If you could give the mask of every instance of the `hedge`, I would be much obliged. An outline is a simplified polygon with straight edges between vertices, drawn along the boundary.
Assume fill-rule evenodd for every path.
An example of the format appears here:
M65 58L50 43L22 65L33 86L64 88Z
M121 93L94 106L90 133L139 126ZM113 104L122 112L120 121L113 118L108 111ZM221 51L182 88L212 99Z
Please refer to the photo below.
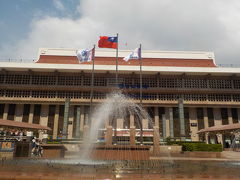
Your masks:
M194 141L190 142L182 141L171 141L167 139L166 144L169 145L181 145L182 147L182 151L200 151L217 152L221 152L222 150L222 145L220 144L207 144L200 141Z
M166 145L182 145L183 143L196 144L200 144L201 142L201 144L204 142L200 141L166 141Z
M183 143L181 144L182 146L182 151L200 151L215 152L221 152L222 150L222 145L220 144L213 144L197 143Z

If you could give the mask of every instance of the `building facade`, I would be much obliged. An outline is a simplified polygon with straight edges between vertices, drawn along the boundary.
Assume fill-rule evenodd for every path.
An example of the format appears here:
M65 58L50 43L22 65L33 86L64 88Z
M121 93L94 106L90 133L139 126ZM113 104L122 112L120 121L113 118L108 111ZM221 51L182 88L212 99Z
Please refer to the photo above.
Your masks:
M67 129L68 139L76 138L76 128L79 128L82 134L85 124L89 121L90 113L90 92L92 87L93 89L93 108L106 99L107 94L117 89L121 89L122 93L125 94L136 103L140 103L140 81L139 60L131 60L128 62L123 61L123 57L129 54L129 51L119 51L118 65L118 82L116 86L116 62L115 51L96 51L94 77L93 87L91 86L92 68L92 62L79 63L76 56L76 50L70 49L39 49L39 57L37 61L32 63L14 62L0 62L0 119L40 124L54 129L50 134L54 139L58 138L62 133L64 124L64 106L66 99L70 99L69 116ZM215 61L214 54L210 52L171 52L143 51L142 56L142 105L149 114L153 121L152 125L145 119L142 120L143 129L151 129L153 125L159 127L160 134L162 138L170 137L177 139L183 137L189 140L196 141L209 139L212 142L217 141L215 137L201 137L196 133L201 129L218 125L240 123L240 68L225 68L216 66ZM117 125L117 129L128 129L132 126L139 128L134 119L134 115L131 114L123 119L119 118ZM77 126L78 107L80 107L80 124ZM106 126L110 122L106 119ZM94 121L90 123L94 126Z

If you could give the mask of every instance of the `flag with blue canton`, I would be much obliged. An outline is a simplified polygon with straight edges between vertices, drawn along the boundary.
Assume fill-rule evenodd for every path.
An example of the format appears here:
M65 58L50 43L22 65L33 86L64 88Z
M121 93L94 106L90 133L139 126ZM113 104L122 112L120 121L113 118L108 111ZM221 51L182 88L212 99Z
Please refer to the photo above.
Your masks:
M110 48L117 49L118 43L118 37L101 36L100 36L100 38L98 42L98 47L101 48Z
M118 41L117 37L108 37L108 41L112 42L117 43Z

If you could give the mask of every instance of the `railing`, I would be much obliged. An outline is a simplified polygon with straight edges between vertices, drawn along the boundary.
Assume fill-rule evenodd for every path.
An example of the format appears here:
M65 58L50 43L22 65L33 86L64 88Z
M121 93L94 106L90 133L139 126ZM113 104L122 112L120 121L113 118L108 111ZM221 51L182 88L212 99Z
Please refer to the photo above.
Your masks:
M218 67L233 68L240 68L240 64L217 64Z
M20 141L25 140L30 140L30 137L28 136L23 135L25 136L13 136L9 135L3 136L5 135L0 135L0 140L9 141L18 141L22 140Z
M4 59L0 59L0 62L11 62L26 63L33 63L37 61L36 59L22 59L6 58L2 58ZM240 68L240 64L215 64L219 67L234 68Z
M8 58L10 59L5 58L7 59L0 59L0 62L11 62L24 63L33 63L37 61L34 59L14 59Z

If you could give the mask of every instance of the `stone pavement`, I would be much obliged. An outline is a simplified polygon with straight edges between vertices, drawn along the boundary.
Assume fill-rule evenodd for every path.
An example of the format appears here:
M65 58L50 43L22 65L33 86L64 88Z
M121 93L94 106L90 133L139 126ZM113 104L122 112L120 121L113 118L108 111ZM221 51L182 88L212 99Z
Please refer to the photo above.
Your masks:
M140 170L135 171L135 170L130 171L126 169L107 169L96 167L92 167L88 168L88 166L73 164L63 164L68 160L72 160L67 158L62 161L58 164L54 163L49 160L46 161L42 159L37 160L31 159L17 159L7 162L2 162L0 165L0 180L38 180L83 180L154 180L168 180L172 179L181 180L204 180L209 179L226 180L235 180L240 179L239 171L240 167L240 163L239 152L233 153L226 152L224 158L199 158L177 157L152 157L151 159L161 163L158 169Z
M49 174L43 173L31 173L27 174L25 173L1 172L0 180L124 180L128 179L129 180L174 180L205 180L207 179L212 180L237 180L240 178L239 177L228 175L223 176L213 175L194 175L196 176L190 175L183 175L179 174L171 175L147 174L136 174L120 175L122 174L117 175L103 174L99 175L79 174L66 174L68 173L63 174L47 173Z

